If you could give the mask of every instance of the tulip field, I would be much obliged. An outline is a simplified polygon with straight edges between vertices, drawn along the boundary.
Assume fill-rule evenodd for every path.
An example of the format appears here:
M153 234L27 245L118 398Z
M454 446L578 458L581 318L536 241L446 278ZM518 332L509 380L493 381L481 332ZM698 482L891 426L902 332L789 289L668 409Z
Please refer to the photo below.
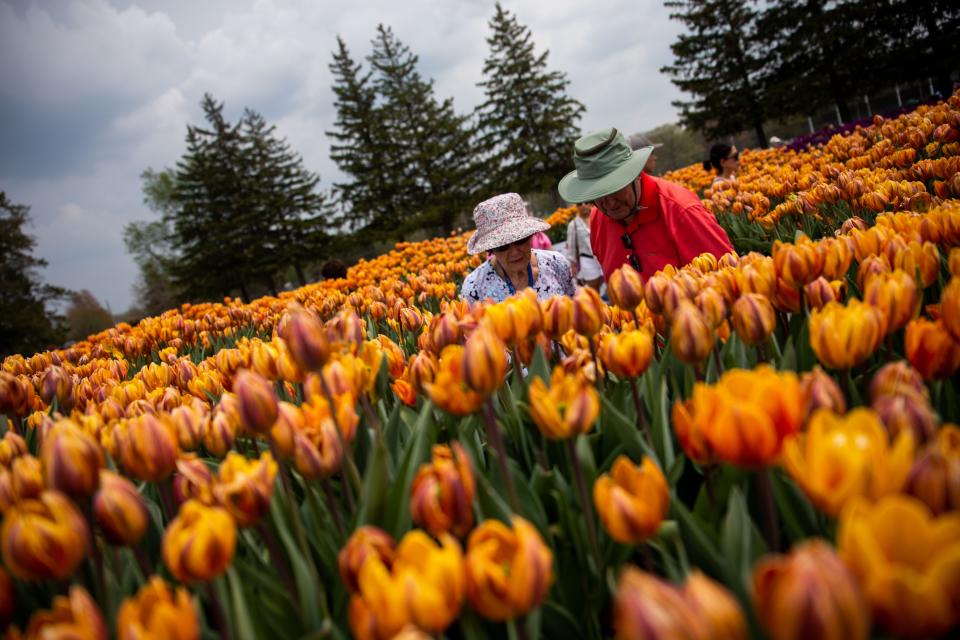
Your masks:
M960 627L960 358L960 98L960 94L799 152L783 149L744 151L737 180L716 185L698 165L665 176L698 192L728 231L740 255L701 255L689 265L642 278L627 266L610 278L608 305L590 288L540 303L529 289L499 304L471 305L457 298L459 283L482 259L466 255L467 234L409 243L351 268L346 279L319 282L275 297L185 305L132 326L122 323L65 349L7 357L0 370L0 622L6 638L511 638L923 638L955 635ZM575 213L569 207L547 219L558 229Z

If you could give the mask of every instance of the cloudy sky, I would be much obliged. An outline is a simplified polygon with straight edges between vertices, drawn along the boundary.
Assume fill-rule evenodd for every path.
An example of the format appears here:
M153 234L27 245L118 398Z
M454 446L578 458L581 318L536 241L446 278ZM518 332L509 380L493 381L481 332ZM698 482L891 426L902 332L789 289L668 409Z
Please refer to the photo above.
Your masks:
M0 187L11 201L31 206L31 233L39 242L34 254L50 262L43 274L48 282L78 290L89 289L116 313L132 305L131 286L138 273L122 242L122 227L129 221L151 219L152 213L143 205L139 176L144 169L172 166L183 152L186 125L203 121L199 103L205 91L225 102L228 117L235 120L247 105L265 116L303 157L307 167L321 174L321 187L328 187L337 176L324 132L335 120L329 63L338 33L359 61L367 55L378 23L384 23L420 57L421 75L434 79L437 97L453 96L459 112L471 110L483 95L475 85L480 78L494 1L485 0L0 0ZM669 46L680 29L659 0L503 0L502 4L531 29L538 52L549 48L549 68L567 72L571 93L587 106L582 126L586 130L613 125L629 132L649 129L677 118L671 102L680 95L658 68L672 60Z

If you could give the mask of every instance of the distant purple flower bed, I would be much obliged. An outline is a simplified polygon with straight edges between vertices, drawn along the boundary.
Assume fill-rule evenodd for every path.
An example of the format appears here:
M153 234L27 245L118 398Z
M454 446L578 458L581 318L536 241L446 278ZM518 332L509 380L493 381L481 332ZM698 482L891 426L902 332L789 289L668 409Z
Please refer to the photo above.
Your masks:
M835 135L839 134L844 135L853 131L858 127L865 127L873 124L873 116L846 123L838 127L824 127L810 134L794 138L785 148L796 151L804 150L809 147L823 144L827 142ZM880 113L885 119L891 119L916 109L919 104L912 104L900 107ZM935 104L938 100L928 100L920 104Z

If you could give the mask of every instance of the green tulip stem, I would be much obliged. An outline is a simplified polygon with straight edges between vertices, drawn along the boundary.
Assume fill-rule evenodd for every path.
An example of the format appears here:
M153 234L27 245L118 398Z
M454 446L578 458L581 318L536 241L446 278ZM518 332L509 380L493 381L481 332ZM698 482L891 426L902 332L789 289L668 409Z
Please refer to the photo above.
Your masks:
M352 444L346 441L340 427L333 396L328 385L322 373L318 375L324 395L328 403L330 415L335 427L336 432L344 452L343 459L345 463L345 475L355 492L360 495L362 486L362 482L353 457L353 451Z
M780 552L780 537L776 506L772 486L771 471L768 467L757 472L757 486L762 512L762 522L764 537L770 554Z
M224 640L232 640L230 629L227 623L222 603L213 587L212 582L209 581L205 583L207 595L210 601L213 620L218 632L219 637Z
M310 558L310 550L308 546L304 529L301 519L299 507L292 490L289 477L286 462L280 455L278 448L273 438L268 433L268 438L271 452L278 466L278 472L286 496L293 525L298 544L305 558Z
M483 404L483 416L488 440L496 452L501 473L507 487L511 506L514 512L519 514L519 504L515 486L507 464L507 455L506 448L501 431L496 422L492 398L488 398Z
M637 415L637 425L643 434L649 445L653 448L654 444L651 429L646 417L643 403L638 390L635 378L630 377L629 381L634 404Z
M587 530L590 543L596 561L597 571L601 576L605 574L603 559L599 548L593 506L589 496L581 464L577 455L574 442L576 438L568 438L565 443L572 466L582 508L587 524Z
M270 556L270 561L276 565L279 571L282 580L292 598L297 598L298 593L293 582L291 570L284 555L280 552L278 544L268 525L263 522L257 524L257 529L266 546Z

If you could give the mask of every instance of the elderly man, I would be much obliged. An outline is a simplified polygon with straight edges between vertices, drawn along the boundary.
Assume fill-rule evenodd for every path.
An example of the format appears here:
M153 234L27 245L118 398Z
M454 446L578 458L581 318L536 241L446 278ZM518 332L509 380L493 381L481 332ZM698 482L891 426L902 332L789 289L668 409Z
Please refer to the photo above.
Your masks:
M643 170L653 150L651 146L632 151L623 134L612 128L593 132L575 141L574 162L576 169L561 180L557 188L562 198L573 203L592 203L590 233L593 252L601 264L605 279L627 262L646 278L667 265L683 266L702 253L711 253L717 257L734 250L725 232L695 194L684 188L648 174Z

